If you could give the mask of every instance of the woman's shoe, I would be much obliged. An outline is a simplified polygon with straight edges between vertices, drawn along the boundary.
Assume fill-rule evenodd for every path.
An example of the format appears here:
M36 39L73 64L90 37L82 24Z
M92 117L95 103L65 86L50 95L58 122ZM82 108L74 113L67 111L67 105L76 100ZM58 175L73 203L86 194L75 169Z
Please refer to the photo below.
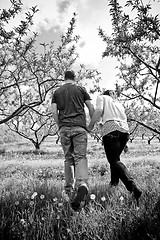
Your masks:
M139 198L141 197L142 193L142 192L139 188L135 187L134 187L133 191L133 195L137 203L137 206L139 206Z

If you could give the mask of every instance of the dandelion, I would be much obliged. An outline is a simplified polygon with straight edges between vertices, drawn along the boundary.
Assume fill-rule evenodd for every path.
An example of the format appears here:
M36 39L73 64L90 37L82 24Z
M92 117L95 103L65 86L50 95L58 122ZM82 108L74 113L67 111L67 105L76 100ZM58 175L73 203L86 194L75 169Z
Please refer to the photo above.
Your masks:
M63 203L58 203L58 207L62 207L63 205Z
M95 200L96 197L95 194L91 194L90 197L91 200Z
M20 221L22 225L22 226L26 228L27 227L27 223L25 219L21 219Z
M43 195L41 195L40 198L42 200L46 197Z
M106 199L106 197L104 195L102 198L101 196L101 201L103 201L103 203Z
M124 197L122 195L120 198L121 203L122 202L124 201Z
M53 198L53 202L57 202L59 200L57 198Z
M34 201L31 201L30 204L30 206L33 206L34 205Z
M29 195L26 195L25 199L28 200L30 198Z
M26 222L25 219L21 219L20 222L23 224Z
M67 228L67 232L70 233L72 233L71 229Z
M37 192L34 192L31 197L32 200L38 195Z
M64 190L62 190L62 196L66 194L66 191Z
M15 204L17 207L19 205L19 201L16 201Z
M62 197L66 202L70 202L68 201L70 200L68 195L67 195L65 191L62 191Z

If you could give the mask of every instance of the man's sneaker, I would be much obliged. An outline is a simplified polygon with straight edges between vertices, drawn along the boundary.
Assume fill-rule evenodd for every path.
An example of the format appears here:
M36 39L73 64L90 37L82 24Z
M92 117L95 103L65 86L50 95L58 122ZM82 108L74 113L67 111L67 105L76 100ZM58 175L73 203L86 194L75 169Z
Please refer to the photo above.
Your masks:
M133 195L137 203L137 206L139 206L139 198L141 197L142 193L142 192L139 188L135 187L133 191Z
M74 211L78 211L82 209L84 206L85 208L86 202L87 204L87 199L88 191L86 187L84 186L80 186L78 189L77 194L74 200L71 204L71 206Z

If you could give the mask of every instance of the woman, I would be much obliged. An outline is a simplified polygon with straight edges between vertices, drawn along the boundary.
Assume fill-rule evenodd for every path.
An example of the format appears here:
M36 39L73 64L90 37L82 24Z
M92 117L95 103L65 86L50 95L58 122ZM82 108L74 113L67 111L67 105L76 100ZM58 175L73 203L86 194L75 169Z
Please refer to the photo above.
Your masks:
M103 94L97 97L96 104L96 109L89 124L88 129L90 131L93 129L94 125L101 117L102 119L102 127L101 131L103 142L104 148L108 161L110 165L111 177L110 186L116 186L119 182L119 178L123 182L129 192L130 190L137 202L137 205L142 192L137 186L133 178L129 172L126 167L120 160L120 156L126 145L129 139L129 129L126 116L124 107L119 102L116 97L116 92L112 90L106 90Z

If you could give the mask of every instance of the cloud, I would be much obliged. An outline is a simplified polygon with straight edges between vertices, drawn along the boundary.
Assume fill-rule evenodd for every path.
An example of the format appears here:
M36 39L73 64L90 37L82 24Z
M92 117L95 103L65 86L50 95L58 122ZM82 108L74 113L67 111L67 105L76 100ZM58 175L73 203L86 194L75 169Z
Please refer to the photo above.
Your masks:
M59 7L57 8L59 8L59 12L62 13L69 7L70 3L70 1L68 0L63 0L63 1L58 3Z
M86 44L85 40L84 42L83 40L79 45L80 48L83 48Z
M86 64L93 65L93 67L98 66L102 58L102 53L105 49L105 45L98 35L98 27L101 26L105 30L105 26L107 26L107 30L110 30L110 25L107 20L108 19L108 15L107 0L101 0L100 1L94 0L61 0L23 0L23 7L24 11L19 16L19 21L25 17L25 12L29 10L32 6L36 6L40 10L35 15L33 21L34 25L29 30L34 31L39 33L39 42L49 42L54 40L58 40L58 36L67 30L70 21L73 16L74 12L78 14L77 17L76 27L74 33L81 36L80 42L77 49L80 57L79 62ZM5 8L6 0L2 0L2 8ZM17 18L13 25L17 25L16 24ZM13 27L11 23L9 27Z
M77 49L80 57L80 62L83 62L85 64L89 64L93 63L96 66L101 59L102 51L105 49L104 44L98 35L98 27L105 24L104 23L106 16L104 9L106 5L106 1L100 1L100 3L97 3L97 0L73 0L75 1L65 0L62 1L58 0L53 1L51 0L46 0L45 2L41 0L27 0L27 4L31 6L37 4L40 9L40 11L36 14L34 23L35 27L38 32L42 32L44 30L49 32L51 29L55 31L64 32L68 28L69 24L74 12L78 13L77 17L77 21L75 30L75 34L80 35L81 41ZM25 4L26 0L24 0Z
M85 64L89 68L96 68L102 73L103 85L104 86L112 85L115 79L115 61L110 61L107 59L102 60L102 53L105 49L105 44L98 35L98 28L101 26L105 32L110 33L111 31L111 23L109 15L109 11L106 0L63 0L23 0L23 9L24 11L9 24L11 29L15 26L17 26L19 21L25 19L25 12L29 10L32 6L36 6L40 10L35 15L33 21L34 25L30 27L31 32L34 31L39 33L37 41L37 47L41 52L41 48L38 43L48 43L51 41L59 42L60 36L63 32L66 32L74 12L78 14L77 17L76 27L74 33L81 36L77 50L80 57L76 63L76 66L79 66L79 63ZM5 8L8 9L11 5L9 0L1 0L1 9Z

